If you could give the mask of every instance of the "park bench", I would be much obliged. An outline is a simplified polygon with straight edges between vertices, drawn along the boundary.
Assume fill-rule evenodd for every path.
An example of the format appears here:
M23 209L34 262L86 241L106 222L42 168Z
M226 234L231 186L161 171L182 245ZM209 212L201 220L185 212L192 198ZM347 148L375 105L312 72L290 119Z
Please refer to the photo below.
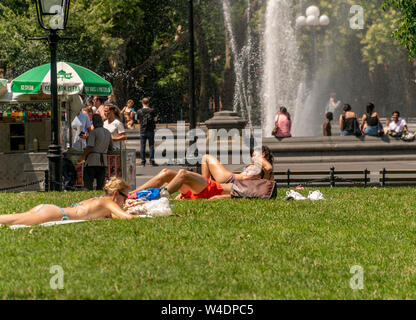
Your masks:
M353 185L367 186L370 181L369 172L367 169L363 170L335 170L335 167L328 170L298 170L276 171L273 172L275 180L278 185L290 187L295 186L300 184L306 186L329 186L333 187L340 186L355 186Z
M416 183L416 170L410 169L394 169L386 170L388 169L384 169L380 171L380 175L379 182L380 180L380 185L384 187L389 185L392 186L397 185L395 186L402 185L400 186L407 185L415 185Z

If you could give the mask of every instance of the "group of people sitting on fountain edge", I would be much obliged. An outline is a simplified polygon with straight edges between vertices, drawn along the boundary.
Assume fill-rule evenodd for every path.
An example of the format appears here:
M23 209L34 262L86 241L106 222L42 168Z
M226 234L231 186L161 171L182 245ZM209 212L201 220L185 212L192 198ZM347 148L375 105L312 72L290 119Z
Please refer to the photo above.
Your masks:
M177 172L165 168L158 174L136 190L129 193L129 187L122 179L113 177L108 180L104 187L105 196L91 198L64 208L51 204L41 204L24 213L0 215L0 225L36 225L48 222L70 220L93 220L109 218L132 219L136 217L124 211L123 207L129 196L144 189L159 188L163 197L167 197L179 191L180 193L174 200L195 199L205 199L214 200L230 198L233 183L240 180L251 181L261 179L274 181L273 170L274 157L269 147L263 146L260 150L254 150L252 154L252 163L245 168L243 172L237 174L229 171L215 158L207 154L202 158L201 174L196 173L181 169Z
M408 133L408 129L406 121L404 119L400 119L400 111L393 111L391 121L387 120L385 128L382 124L379 115L375 110L375 105L372 103L368 103L366 107L366 113L362 115L361 122L354 111L353 113L350 104L344 104L342 113L339 118L339 123L341 136L359 136L363 135L370 136L382 136L385 134L395 137L400 137L403 135ZM333 112L326 112L326 119L323 125L323 136L332 136L331 122L333 119Z
M339 117L339 121L341 136L359 136L363 135L372 136L382 136L385 134L395 137L400 137L408 132L407 122L403 119L400 119L400 112L395 110L392 114L391 121L387 120L385 128L382 124L379 115L375 110L375 105L372 103L368 103L366 107L366 113L362 115L361 122L356 114L352 110L350 104L343 104L342 113ZM292 124L291 117L286 108L282 106L274 120L274 128L271 135L278 139L282 139L291 137L291 128ZM338 110L341 109L341 101L335 102L335 95L332 94L325 112L326 119L323 125L323 136L332 136L332 125L331 121L334 119L334 115L338 115Z

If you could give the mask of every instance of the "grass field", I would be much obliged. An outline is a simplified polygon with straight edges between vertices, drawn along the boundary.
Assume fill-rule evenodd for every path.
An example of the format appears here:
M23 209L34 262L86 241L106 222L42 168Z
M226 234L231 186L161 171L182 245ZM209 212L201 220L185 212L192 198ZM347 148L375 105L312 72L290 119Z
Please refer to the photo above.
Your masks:
M62 226L12 230L5 227L0 228L0 298L7 299L412 299L416 298L416 238L415 210L416 188L338 188L332 189L320 188L326 201L281 201L286 190L281 189L276 201L242 201L236 200L181 202L174 202L179 218L138 219L133 221L105 220ZM0 194L0 213L20 212L44 202L66 206L76 201L90 197L93 193L52 193L48 194ZM360 265L364 273L364 290L352 290L350 286L351 266ZM64 272L64 290L51 290L50 281L54 274L49 271L55 265L61 266Z

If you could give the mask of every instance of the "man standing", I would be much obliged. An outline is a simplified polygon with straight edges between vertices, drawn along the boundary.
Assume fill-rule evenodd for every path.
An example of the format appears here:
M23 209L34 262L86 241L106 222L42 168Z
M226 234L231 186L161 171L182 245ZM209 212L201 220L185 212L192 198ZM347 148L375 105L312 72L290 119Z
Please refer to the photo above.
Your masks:
M107 129L103 128L103 122L101 116L97 114L93 114L93 122L94 130L91 131L87 141L87 147L78 162L81 163L85 160L84 175L84 186L89 190L93 190L93 183L95 178L97 182L97 190L103 190L105 179L105 171L107 164L107 152L112 150L112 140L110 132Z
M89 116L81 109L74 119L71 124L72 130L73 142L72 147L77 150L79 151L83 151L86 147L86 140L89 132L91 132L91 124Z
M146 162L146 157L145 153L146 149L146 141L149 140L150 162L151 166L157 166L154 160L154 140L156 123L158 119L157 115L154 109L150 108L149 103L150 105L150 98L143 98L141 102L143 107L142 109L138 110L137 115L138 121L140 125L141 155L141 166L145 166Z
M336 93L332 93L331 92L330 97L325 109L325 115L329 112L333 113L333 116L337 119L341 113L341 101L337 101L336 103Z
M114 98L114 96L115 95L112 94L108 95L107 100L107 101L104 102L104 106L105 105L109 104L114 105L118 107L118 105Z
M103 122L107 119L105 114L103 101L105 100L101 97L99 96L95 96L97 97L94 97L94 105L97 109L96 113L100 114L101 118L102 118Z

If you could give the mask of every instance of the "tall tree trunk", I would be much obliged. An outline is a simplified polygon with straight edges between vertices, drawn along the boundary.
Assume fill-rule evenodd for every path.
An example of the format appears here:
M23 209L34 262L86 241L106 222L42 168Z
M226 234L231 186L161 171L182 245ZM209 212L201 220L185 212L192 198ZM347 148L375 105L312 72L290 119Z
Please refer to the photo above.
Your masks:
M119 48L117 54L109 57L109 64L112 71L112 80L113 93L120 108L126 104L126 102L129 98L129 89L130 87L129 82L129 78L131 78L127 76L128 71L126 70L127 54L127 47L131 39L125 39L123 43Z
M225 41L226 48L225 53L225 64L222 76L220 91L220 95L222 110L233 110L233 101L235 86L235 76L234 71L232 65L232 58L231 53L230 40L226 32Z
M204 121L208 119L209 115L209 103L211 82L210 69L210 60L204 32L203 27L199 18L199 15L195 15L195 37L197 46L197 50L199 59L200 73L200 87L198 108L197 119L198 122Z

